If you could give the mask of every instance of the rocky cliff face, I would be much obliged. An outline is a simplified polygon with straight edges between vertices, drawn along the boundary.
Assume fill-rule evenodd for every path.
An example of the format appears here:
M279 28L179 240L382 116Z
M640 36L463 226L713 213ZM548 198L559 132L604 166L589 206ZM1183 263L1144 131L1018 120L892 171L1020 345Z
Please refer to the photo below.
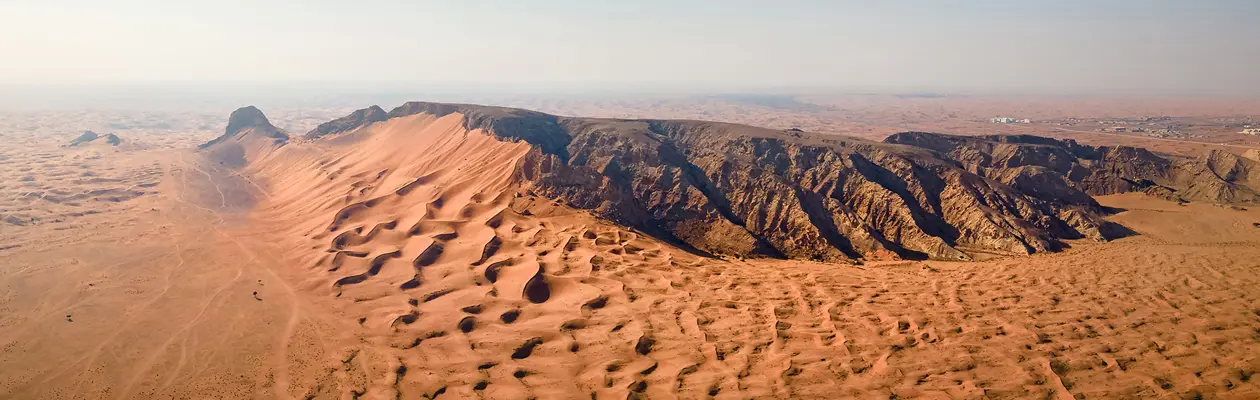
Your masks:
M820 260L859 258L918 258L969 259L964 249L1022 254L1062 248L1061 239L1085 238L1105 239L1119 232L1100 218L1104 210L1088 196L1063 183L1048 190L1056 196L1040 196L967 170L924 149L849 139L824 137L727 124L692 121L640 121L561 118L558 125L570 138L565 157L541 151L526 160L521 176L543 195L564 199L575 207L592 209L607 217L708 252L741 255L761 254ZM1043 182L1034 173L1015 179L1032 188Z
M1214 150L1199 159L1165 158L1140 148L1122 146L1114 147L1097 147L1081 145L1071 140L1059 140L1025 135L1005 136L963 137L917 132L908 132L889 136L885 142L926 148L976 174L992 178L1046 200L1077 202L1062 196L1077 196L1077 192L1092 195L1103 195L1134 191L1143 191L1172 199L1204 201L1223 203L1260 203L1260 168L1255 161L1221 150Z
M1129 231L1101 218L1107 211L1090 196L1140 190L1169 197L1230 202L1255 201L1259 169L1254 161L1218 151L1200 160L1170 159L1137 148L1084 146L1077 143L1030 136L963 137L913 132L895 135L882 142L700 121L630 120L562 117L526 110L471 105L410 102L385 114L390 119L418 114L462 116L464 129L482 131L505 141L525 141L534 147L516 167L515 181L520 191L543 196L702 252L738 256L776 256L823 261L894 258L968 259L976 252L1023 254L1061 249L1064 239L1111 239ZM282 146L286 137L252 107L235 112L224 136L213 142L242 142L241 135L274 138L267 146ZM353 131L382 117L375 106L321 126L307 137ZM268 148L257 145L240 150L216 145L224 160L247 160Z
M859 140L778 131L739 125L695 121L623 120L560 117L531 111L495 107L412 102L389 112L390 118L423 113L435 115L463 114L466 129L480 129L506 140L522 140L537 146L518 169L520 183L528 190L704 252L742 256L764 255L828 261L869 258L922 258L967 259L970 250L1020 254L1060 249L1063 239L1112 237L1122 232L1101 219L1104 210L1088 196L1064 182L1048 181L1034 171L1011 175L1025 190L970 171L928 149Z

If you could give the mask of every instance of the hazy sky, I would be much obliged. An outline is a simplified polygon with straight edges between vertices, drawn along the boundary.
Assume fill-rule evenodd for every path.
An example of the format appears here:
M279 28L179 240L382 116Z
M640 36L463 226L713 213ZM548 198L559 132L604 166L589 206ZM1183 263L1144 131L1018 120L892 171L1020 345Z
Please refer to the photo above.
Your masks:
M367 87L446 85L532 90L567 89L732 91L790 89L938 92L1219 94L1260 96L1260 0L1104 0L874 1L614 0L288 1L0 0L0 84L275 83L363 84Z

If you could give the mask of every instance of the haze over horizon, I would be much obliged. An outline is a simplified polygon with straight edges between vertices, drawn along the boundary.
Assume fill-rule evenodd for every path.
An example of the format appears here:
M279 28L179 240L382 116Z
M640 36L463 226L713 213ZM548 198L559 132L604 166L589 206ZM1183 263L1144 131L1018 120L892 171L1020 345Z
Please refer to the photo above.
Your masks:
M524 92L751 92L834 90L857 92L911 92L1029 94L1212 95L1253 97L1260 92L1260 46L1259 1L1073 1L859 2L798 1L776 4L752 1L642 2L570 1L389 2L371 7L349 4L284 1L175 4L137 0L50 3L18 0L6 2L0 21L0 50L9 62L0 64L0 85L36 91L71 87L181 87L214 90L219 85L311 87L374 93L425 89Z

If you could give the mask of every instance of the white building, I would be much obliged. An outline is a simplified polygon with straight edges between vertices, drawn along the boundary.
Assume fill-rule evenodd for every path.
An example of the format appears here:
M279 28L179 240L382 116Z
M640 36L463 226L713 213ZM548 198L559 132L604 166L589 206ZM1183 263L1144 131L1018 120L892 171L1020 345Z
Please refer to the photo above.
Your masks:
M1008 117L997 117L989 119L991 123L1000 124L1026 123L1031 123L1031 119L1019 119Z
M1241 133L1245 135L1260 135L1260 128L1247 128L1249 129L1244 129Z

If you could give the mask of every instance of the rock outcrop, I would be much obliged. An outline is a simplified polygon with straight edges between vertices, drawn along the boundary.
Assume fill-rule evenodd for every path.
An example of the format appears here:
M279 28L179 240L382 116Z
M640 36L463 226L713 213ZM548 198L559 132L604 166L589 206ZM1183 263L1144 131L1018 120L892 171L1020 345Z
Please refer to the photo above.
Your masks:
M89 130L90 131L85 131L65 146L73 147L81 144L90 142L96 140L99 136L98 134Z
M1243 157L1255 161L1260 162L1260 149L1249 149L1243 153Z
M1104 195L1135 191L1141 191L1175 200L1190 200L1223 203L1260 203L1260 166L1256 161L1221 150L1214 150L1200 158L1180 158L1159 156L1144 149L1124 146L1110 147L1096 147L1079 144L1072 140L1061 140L1025 135L968 137L916 132L906 132L889 136L885 142L926 148L976 174L992 178L1044 199L1060 202L1060 196L1078 196L1075 192L1091 195Z
M1104 211L1092 198L1069 187L1060 200L1042 198L979 175L923 149L861 140L779 131L739 125L696 121L624 120L560 117L531 111L482 106L410 102L390 112L391 118L423 113L435 115L463 114L466 128L483 130L506 140L522 140L537 146L518 169L525 189L707 253L747 256L763 255L822 260L873 258L923 258L968 259L970 250L1022 254L1060 249L1063 239L1113 237L1122 231L1101 220ZM1032 186L1038 177L1032 174L1018 180Z
M389 118L387 113L380 106L373 105L373 106L355 111L344 117L340 118L321 124L303 136L308 139L316 139L323 136L337 134L352 131L366 125L376 122L383 121Z
M212 159L225 166L236 168L246 165L249 161L270 150L288 143L289 135L271 124L264 114L254 106L248 106L236 110L231 114L224 134L204 144L200 145L199 149L209 154Z
M564 159L568 159L568 147L571 137L560 125L561 117L534 111L501 107L459 104L420 102L408 102L390 111L389 118L396 118L423 113L439 117L455 113L463 115L465 120L464 127L470 130L482 129L501 138L512 140L523 140L539 147L544 153L556 155Z
M379 121L422 114L438 117L459 113L464 128L508 141L523 141L533 146L515 167L514 183L520 192L542 196L701 252L737 256L772 256L825 261L893 258L966 260L978 252L1021 254L1059 250L1070 239L1108 240L1131 232L1102 218L1108 211L1090 196L1139 191L1170 198L1230 202L1256 202L1260 169L1254 161L1225 152L1214 152L1201 159L1173 159L1133 147L1097 147L1033 136L965 137L913 132L894 135L882 142L702 121L636 120L563 117L527 110L473 105L409 102L386 113L374 106L325 124L306 135L312 139L355 130ZM224 165L241 166L286 144L288 136L271 125L257 108L247 107L234 112L224 135L203 146Z
M566 157L541 151L526 160L521 176L543 195L567 200L573 206L595 210L601 215L706 252L742 255L771 255L827 261L854 258L920 258L969 259L966 249L1021 254L1060 249L1063 239L1087 238L1105 239L1119 232L1100 218L1104 210L1088 196L1068 191L1065 201L1046 200L966 170L921 149L850 139L794 134L739 125L692 121L637 121L564 118L559 124L570 138Z
M273 139L278 143L288 142L290 136L272 125L261 110L253 106L247 106L235 110L231 114L224 134L200 146L202 149L226 140L247 135L259 136Z
M102 138L104 143L111 146L117 146L121 144L121 139L116 135L112 133L101 135L91 131L85 131L65 146L70 147L74 147L93 142Z

